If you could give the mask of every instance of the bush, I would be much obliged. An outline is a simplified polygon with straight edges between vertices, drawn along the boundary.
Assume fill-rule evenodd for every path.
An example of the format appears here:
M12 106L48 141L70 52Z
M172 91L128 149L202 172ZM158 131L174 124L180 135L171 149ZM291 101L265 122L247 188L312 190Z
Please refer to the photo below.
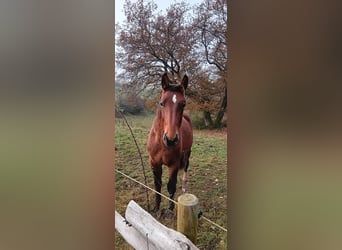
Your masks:
M207 128L207 125L205 123L204 117L202 112L198 111L196 112L192 112L188 115L190 115L190 117L192 124L193 128L198 129L203 129Z
M141 114L144 110L144 102L140 97L133 94L128 94L130 95L123 95L118 98L118 107L121 112L128 114L136 115Z

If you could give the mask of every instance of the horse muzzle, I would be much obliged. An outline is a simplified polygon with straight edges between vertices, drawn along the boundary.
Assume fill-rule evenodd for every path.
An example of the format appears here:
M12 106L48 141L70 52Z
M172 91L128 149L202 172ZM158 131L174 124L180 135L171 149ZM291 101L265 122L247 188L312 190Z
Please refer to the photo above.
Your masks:
M177 133L175 137L175 138L171 140L168 138L166 134L164 134L163 139L165 145L169 147L171 146L175 146L179 141L179 137Z

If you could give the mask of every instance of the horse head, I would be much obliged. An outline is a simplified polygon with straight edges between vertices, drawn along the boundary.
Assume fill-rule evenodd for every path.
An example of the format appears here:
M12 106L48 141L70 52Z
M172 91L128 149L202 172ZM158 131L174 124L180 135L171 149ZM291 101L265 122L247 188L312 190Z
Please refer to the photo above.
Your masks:
M179 133L182 122L184 108L186 104L185 95L185 91L187 87L188 83L188 78L185 74L180 84L174 83L168 78L167 72L162 77L162 92L160 98L159 105L159 109L161 117L161 124L163 131L163 141L166 146L169 147L177 145L180 139L180 133Z

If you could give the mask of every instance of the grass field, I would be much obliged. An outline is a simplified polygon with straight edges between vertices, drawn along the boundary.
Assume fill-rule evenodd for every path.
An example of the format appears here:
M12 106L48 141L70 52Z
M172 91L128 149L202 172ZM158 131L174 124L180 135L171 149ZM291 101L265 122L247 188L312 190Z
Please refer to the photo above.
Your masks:
M199 206L204 216L226 228L227 224L227 138L225 130L216 131L200 130L194 130L194 140L188 173L188 192L195 194L199 199ZM132 137L128 128L123 119L117 118L115 124L115 168L144 183L144 180L140 158ZM132 198L134 200L147 211L147 203L145 189L141 186L116 173L115 175L116 209L120 214L124 216L124 212L128 203ZM146 143L149 131L154 115L149 115L145 116L130 116L126 117L133 132L142 153L143 160L145 167L148 185L153 188L153 176L148 163L148 155L146 149ZM199 219L199 223L197 245L200 249L227 249L227 233L216 227L204 220ZM161 208L158 213L151 213L155 218L168 227L176 229L176 218L172 219L167 219L162 216L162 211L168 208L168 201L162 198ZM115 243L116 249L130 249L129 245L116 232L115 239ZM162 193L168 195L166 186L168 179L167 167L163 166L163 180ZM179 174L175 199L181 194L180 175ZM154 204L154 193L149 192L150 202L151 209Z

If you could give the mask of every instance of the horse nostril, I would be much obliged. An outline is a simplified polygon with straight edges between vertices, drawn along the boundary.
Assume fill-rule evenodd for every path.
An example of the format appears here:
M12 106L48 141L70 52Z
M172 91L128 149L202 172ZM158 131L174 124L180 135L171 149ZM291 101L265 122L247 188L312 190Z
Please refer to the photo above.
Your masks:
M179 139L179 137L177 133L175 137L173 140L171 140L167 137L166 132L163 137L164 142L166 145L167 146L172 146L176 145Z
M179 137L177 133L174 140L174 143L177 143L179 139Z

